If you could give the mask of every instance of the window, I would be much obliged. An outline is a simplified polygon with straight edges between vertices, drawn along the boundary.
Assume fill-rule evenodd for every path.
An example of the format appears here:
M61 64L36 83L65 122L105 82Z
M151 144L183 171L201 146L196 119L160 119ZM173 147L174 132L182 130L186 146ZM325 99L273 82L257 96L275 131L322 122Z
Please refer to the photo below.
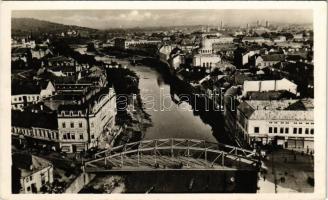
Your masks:
M289 128L285 128L285 133L288 134L289 130Z
M71 128L74 128L74 122L71 122L70 125Z
M79 122L79 127L82 128L82 122Z
M64 121L62 124L62 128L66 128L66 125Z
M63 134L63 139L66 140L67 139L66 134Z
M299 122L299 124L302 124L302 122Z
M254 133L259 133L259 127L254 127Z
M272 127L269 127L269 133L272 133Z
M83 140L83 134L80 134L80 139Z
M277 133L277 127L274 127L274 133Z
M313 136L314 132L314 129L311 129L310 131L310 135L311 133Z
M30 176L30 181L34 180L33 179L33 176Z
M283 133L284 132L284 128L280 128L280 133Z
M67 133L67 139L71 139L71 137L70 133Z
M293 130L293 134L296 134L297 132L297 128L294 128Z
M17 98L19 99L20 102L22 99L22 97Z
M94 135L91 135L91 139L94 139Z
M299 134L302 134L302 128L299 128L298 131Z
M56 139L59 139L59 135L60 134L56 133Z
M307 127L305 130L305 134L309 134L309 129Z
M30 191L30 187L31 186L27 187L27 191Z
M72 134L71 137L74 141L75 139L75 134Z

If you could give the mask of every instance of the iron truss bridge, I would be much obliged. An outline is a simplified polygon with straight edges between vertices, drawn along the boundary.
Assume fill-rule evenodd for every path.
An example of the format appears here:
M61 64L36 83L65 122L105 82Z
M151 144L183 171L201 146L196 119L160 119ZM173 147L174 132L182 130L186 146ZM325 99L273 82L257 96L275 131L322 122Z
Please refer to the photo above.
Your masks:
M259 163L258 156L255 152L240 148L218 143L213 143L202 140L190 139L183 139L171 138L169 139L141 140L141 141L129 143L99 152L94 155L94 159L88 161L84 163L84 172L91 173L117 171L164 170L175 170L179 169L190 170L207 170L250 169L254 169L259 167Z

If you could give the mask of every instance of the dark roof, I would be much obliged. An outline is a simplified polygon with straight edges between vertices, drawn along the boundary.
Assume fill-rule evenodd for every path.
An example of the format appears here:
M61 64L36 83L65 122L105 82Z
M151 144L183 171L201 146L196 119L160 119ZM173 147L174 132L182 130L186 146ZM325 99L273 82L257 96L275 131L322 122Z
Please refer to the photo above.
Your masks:
M108 93L108 87L105 87L100 90L100 91L93 95L83 103L81 104L74 104L60 105L58 108L58 112L64 111L67 110L83 110L88 108L91 109L95 103L96 102L98 101L101 96Z
M22 127L27 128L35 127L51 129L58 129L57 116L58 115L54 112L50 114L48 113L38 113L22 111L12 110L11 115L12 113L11 119L12 117L12 126Z
M29 49L27 48L13 48L11 52L13 53L11 54L25 54L29 52Z
M43 81L12 81L11 89L12 89L11 93L12 95L27 94L40 94L41 90L46 88L48 85L49 81L45 80Z
M56 67L52 67L51 70L54 71L70 72L76 72L76 67L74 66L54 66Z
M263 92L253 91L251 92L247 92L247 99L252 100L278 100L282 99L295 97L296 96L288 91L271 91Z
M170 57L175 54L177 54L177 53L182 51L180 48L176 47L171 51L170 56Z
M254 110L248 103L244 102L242 102L238 107L239 111L240 110L248 119L254 111Z
M41 90L41 89L40 85L37 85L33 83L29 82L13 82L11 86L11 93L12 95L27 94L40 94Z
M25 177L29 176L37 171L41 170L49 166L51 166L51 164L49 161L39 157L26 153L15 153L13 154L12 155L12 160L13 166L19 169L21 173L21 177Z
M73 61L73 59L72 58L68 58L63 56L55 56L57 57L52 57L47 60L50 62L66 62Z
M30 154L24 153L16 153L12 154L12 162L14 166L20 169L25 169L29 170L31 165L32 165L32 156Z
M283 54L271 54L267 55L263 55L261 56L264 61L283 61L285 59L285 55Z

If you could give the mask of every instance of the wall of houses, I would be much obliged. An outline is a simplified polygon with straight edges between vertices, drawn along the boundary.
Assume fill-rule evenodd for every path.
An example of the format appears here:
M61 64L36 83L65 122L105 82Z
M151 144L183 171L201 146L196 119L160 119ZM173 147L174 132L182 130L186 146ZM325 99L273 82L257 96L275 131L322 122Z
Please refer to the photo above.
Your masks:
M25 177L21 177L22 194L23 193L31 193L36 192L31 188L35 188L37 193L40 192L41 187L47 183L53 183L53 166L51 165L38 171L30 175Z
M11 98L11 105L13 110L21 110L23 107L25 102L26 103L30 103L37 102L41 99L40 94L20 94L18 95L12 95Z

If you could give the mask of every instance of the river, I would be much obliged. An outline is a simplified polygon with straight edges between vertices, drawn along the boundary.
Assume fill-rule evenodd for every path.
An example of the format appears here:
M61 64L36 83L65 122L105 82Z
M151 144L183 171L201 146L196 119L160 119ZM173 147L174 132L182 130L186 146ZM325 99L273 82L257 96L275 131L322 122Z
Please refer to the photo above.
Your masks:
M145 111L149 114L152 122L152 126L148 128L144 134L144 139L175 138L201 139L211 142L231 143L227 138L224 129L224 122L223 113L219 111L211 111L211 105L209 105L210 111L205 111L203 107L199 104L200 100L195 100L194 96L184 91L185 88L180 86L178 82L165 74L164 75L162 70L158 70L155 66L148 66L142 65L132 66L127 60L119 60L118 62L126 66L137 74L139 78L139 83L140 95L143 102Z

